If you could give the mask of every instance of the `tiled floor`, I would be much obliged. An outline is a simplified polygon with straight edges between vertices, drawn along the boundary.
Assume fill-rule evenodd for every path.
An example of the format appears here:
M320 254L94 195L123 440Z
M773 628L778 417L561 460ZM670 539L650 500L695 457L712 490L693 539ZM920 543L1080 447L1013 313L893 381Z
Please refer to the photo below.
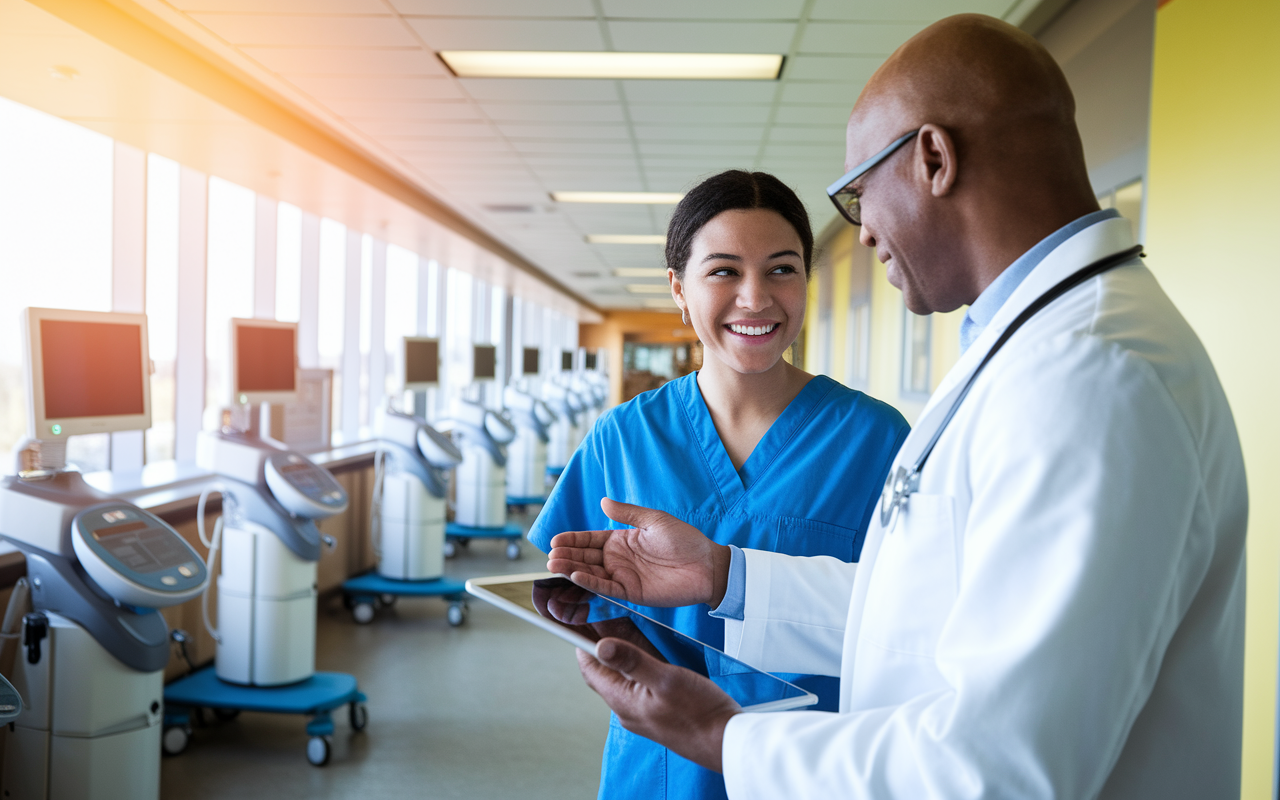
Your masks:
M305 760L305 717L245 713L232 721L197 727L186 753L162 761L162 796L165 800L335 798L374 800L385 798L526 798L587 799L596 797L600 756L608 724L608 708L582 683L571 646L483 602L472 600L469 621L459 629L449 627L443 600L402 598L394 608L381 610L371 625L357 626L337 599L321 609L318 632L318 669L354 673L368 697L369 723L364 733L351 732L344 713L337 714L332 759L326 767L315 768ZM450 576L460 579L487 574L540 571L546 562L527 542L522 560L507 561L498 542L475 541L446 567Z

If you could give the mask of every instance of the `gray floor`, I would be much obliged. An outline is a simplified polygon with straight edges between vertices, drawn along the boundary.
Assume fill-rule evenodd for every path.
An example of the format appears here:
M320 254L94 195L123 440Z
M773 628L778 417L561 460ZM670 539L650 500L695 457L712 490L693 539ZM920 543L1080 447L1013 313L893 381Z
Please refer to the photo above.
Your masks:
M332 760L320 769L305 761L304 717L245 713L232 721L197 727L186 753L162 760L162 796L165 800L216 798L287 800L291 798L527 798L594 798L597 793L600 757L608 724L608 709L580 679L572 646L480 601L472 600L469 621L458 629L447 625L445 603L437 598L401 599L393 608L380 610L373 624L357 626L338 600L321 609L318 629L317 668L353 673L369 699L369 725L363 733L351 732L345 713L336 715ZM446 567L450 576L460 579L482 575L542 570L544 557L526 542L522 560L507 561L497 541L475 541Z

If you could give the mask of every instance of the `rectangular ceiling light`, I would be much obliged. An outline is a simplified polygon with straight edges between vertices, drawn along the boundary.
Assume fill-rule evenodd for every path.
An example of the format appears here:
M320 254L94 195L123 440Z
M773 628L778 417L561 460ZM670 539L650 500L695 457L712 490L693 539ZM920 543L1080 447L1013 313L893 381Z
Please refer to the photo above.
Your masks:
M616 244L665 245L667 236L659 234L588 234L585 238L586 243L599 244Z
M666 278L668 270L664 267L622 267L613 269L613 276L621 278Z
M550 192L550 196L555 202L576 203L637 204L677 204L683 197L683 193L643 192L569 191Z
M777 54L598 52L512 51L453 51L439 51L439 56L457 77L617 79L734 80L777 80L785 57Z
M627 291L634 294L665 294L669 295L671 290L668 284L626 284Z
M673 299L669 298L653 298L644 300L643 305L649 308L678 309L678 307Z

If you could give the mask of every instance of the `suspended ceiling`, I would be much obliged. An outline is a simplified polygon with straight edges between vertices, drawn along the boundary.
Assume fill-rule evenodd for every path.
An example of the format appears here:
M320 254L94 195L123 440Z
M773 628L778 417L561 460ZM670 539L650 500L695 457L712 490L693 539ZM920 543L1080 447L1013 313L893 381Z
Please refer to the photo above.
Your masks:
M1024 25L1061 0L498 0L138 0L113 3L126 10L142 8L289 102L332 133L443 203L578 295L600 308L640 307L655 296L630 294L624 287L638 280L614 276L616 268L662 266L660 246L587 244L587 234L661 234L672 206L563 204L550 201L552 190L683 191L707 175L732 167L770 171L798 190L819 230L833 217L822 189L843 170L843 128L852 104L869 75L898 45L931 22L957 12L981 12ZM434 54L445 49L784 53L783 75L777 81L696 81L457 79Z

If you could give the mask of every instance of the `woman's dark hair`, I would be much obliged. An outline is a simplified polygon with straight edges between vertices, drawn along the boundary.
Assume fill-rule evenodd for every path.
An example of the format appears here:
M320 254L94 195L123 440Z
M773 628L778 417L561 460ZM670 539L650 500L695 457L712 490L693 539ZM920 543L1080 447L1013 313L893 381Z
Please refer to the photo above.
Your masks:
M796 194L776 177L768 173L730 170L708 178L689 191L676 207L669 223L665 251L666 265L682 278L691 254L692 241L703 226L720 213L729 210L765 209L777 213L794 228L802 243L805 272L807 278L811 269L814 240L806 209Z

